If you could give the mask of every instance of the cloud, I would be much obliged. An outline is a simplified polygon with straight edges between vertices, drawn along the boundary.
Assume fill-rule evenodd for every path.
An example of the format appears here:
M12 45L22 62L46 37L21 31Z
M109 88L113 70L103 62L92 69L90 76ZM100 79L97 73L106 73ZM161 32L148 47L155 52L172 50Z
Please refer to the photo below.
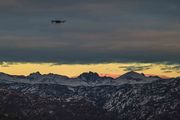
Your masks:
M2 61L4 62L0 62L0 66L3 67L9 67L11 65L18 64L16 63L10 62L6 62Z
M135 65L133 66L119 66L121 67L118 67L122 69L122 67L124 71L142 71L151 69L153 66L151 65Z
M160 69L162 70L162 71L166 73L173 72L180 73L180 65L169 65L167 66L166 66Z
M114 1L106 0L75 0L77 1L69 0L8 0L4 1L0 1L0 20L1 18L0 27L0 61L31 62L44 62L67 63L73 64L76 63L86 63L119 62L165 62L180 63L180 58L179 54L180 48L180 31L179 33L180 28L179 23L180 19L179 15L180 3L178 0L151 0L153 1L145 0L140 0L134 1L128 0L124 1L120 0L112 0ZM50 23L51 19L66 19L67 23L60 25L53 25Z

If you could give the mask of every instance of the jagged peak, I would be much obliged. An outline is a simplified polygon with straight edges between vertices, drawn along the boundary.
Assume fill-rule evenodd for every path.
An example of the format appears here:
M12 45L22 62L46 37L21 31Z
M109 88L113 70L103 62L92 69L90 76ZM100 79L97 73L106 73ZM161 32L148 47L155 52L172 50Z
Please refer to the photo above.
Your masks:
M92 76L95 76L100 77L98 74L98 73L90 71L89 72L85 72L79 75L79 77L82 76L88 76L86 75L90 76L88 75Z
M78 78L82 79L91 80L95 80L101 78L98 73L90 71L89 72L85 72L79 75Z
M32 78L36 78L42 76L40 72L37 71L37 72L32 73L27 76L28 77Z

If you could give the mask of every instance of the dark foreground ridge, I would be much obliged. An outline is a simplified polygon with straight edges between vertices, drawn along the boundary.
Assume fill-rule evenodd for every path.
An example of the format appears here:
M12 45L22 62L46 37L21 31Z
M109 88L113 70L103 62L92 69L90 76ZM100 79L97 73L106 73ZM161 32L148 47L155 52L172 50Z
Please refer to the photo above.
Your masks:
M164 79L157 77L147 77L143 74L141 74L134 72L129 72L115 79L107 77L101 77L96 73L90 72L88 73L83 73L76 78L70 78L63 76L52 74L42 75L39 73L34 73L28 76L14 76L1 73L0 76L0 120L180 120L180 78L174 78Z

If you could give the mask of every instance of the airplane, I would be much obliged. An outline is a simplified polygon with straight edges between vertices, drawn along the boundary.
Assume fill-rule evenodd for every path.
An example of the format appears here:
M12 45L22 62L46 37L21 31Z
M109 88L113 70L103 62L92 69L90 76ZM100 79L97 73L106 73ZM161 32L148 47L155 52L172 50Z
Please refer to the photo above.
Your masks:
M66 20L51 20L52 25L53 23L57 24L61 24L66 22Z

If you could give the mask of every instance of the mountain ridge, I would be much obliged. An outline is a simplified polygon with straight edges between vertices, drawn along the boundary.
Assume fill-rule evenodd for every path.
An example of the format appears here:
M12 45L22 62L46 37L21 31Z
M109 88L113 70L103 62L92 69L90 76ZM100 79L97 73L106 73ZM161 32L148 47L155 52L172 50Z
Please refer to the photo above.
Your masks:
M118 85L127 83L127 84L146 83L151 82L155 80L161 79L163 78L157 77L146 76L142 73L139 73L132 71L126 73L117 78L108 77L104 76L100 76L98 73L89 71L91 72L84 72L78 76L73 78L71 78L67 76L60 75L51 73L47 74L42 74L39 72L32 73L26 76L10 75L3 73L0 74L0 82L19 82L24 83L37 84L41 83L46 84L57 84L75 86L90 86L109 85Z
M77 78L83 75L84 74L95 74L99 77L104 78L109 78L116 79L121 77L127 74L131 74L134 73L132 74L136 73L134 74L144 75L146 77L156 77L162 78L161 75L149 75L149 74L146 76L146 74L133 71L130 71L123 74L120 74L118 77L114 78L110 76L105 76L107 75L99 76L101 75L96 72L88 71L90 72L84 72L79 75L80 76L73 77L69 77L65 75L57 74L52 73L42 74L38 71L37 72L33 72L28 75L14 75L2 72L0 72L0 75L5 75L17 77L26 77L34 75L40 75L40 76L44 75L48 76L46 75L52 75L61 76L69 78ZM177 78L175 77L167 77L170 78ZM180 77L180 76L176 76L179 77Z

